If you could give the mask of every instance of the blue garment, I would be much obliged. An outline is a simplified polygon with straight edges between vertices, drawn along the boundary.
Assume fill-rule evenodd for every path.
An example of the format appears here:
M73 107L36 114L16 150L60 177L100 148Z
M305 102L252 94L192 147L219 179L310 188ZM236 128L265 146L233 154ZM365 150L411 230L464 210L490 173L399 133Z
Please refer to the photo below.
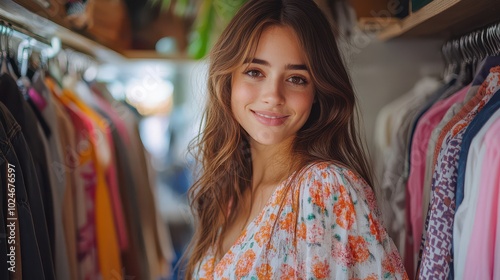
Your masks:
M473 120L465 132L459 156L458 174L457 181L457 186L455 200L457 210L463 200L464 192L464 185L466 165L468 152L473 138L496 110L497 109L487 109L489 108L498 106L496 103L500 102L495 100L499 98L497 91L494 95L477 116ZM478 85L482 84L489 73L490 69L500 65L500 56L490 56L484 59L473 81L473 85Z
M500 91L497 91L490 100L472 121L466 130L464 136L459 156L458 171L457 183L456 196L456 208L458 208L462 202L464 197L464 192L465 174L467 162L468 152L472 141L476 135L493 114L500 108Z
M472 86L478 85L481 85L489 74L491 68L495 67L500 65L500 56L489 56L483 60L479 67L477 72L475 74L474 81L473 79Z

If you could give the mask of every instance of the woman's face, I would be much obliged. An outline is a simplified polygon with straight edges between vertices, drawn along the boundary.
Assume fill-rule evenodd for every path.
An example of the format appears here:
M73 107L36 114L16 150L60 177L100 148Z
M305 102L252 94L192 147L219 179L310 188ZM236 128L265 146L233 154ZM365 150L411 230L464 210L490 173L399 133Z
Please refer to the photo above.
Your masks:
M314 89L311 79L311 75L306 66L305 54L293 30L289 27L273 26L264 30L260 38L254 60L247 61L236 70L232 77L231 108L236 119L249 135L252 144L272 145L279 144L286 140L291 140L308 119L314 99Z

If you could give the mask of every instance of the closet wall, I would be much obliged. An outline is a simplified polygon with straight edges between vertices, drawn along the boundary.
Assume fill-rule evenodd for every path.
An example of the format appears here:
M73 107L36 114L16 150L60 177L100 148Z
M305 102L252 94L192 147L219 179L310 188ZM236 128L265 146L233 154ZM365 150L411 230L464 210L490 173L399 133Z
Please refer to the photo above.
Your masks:
M425 76L440 77L443 70L443 62L440 50L444 40L438 39L398 39L383 43L374 37L369 43L362 45L345 57L359 102L362 117L364 124L362 131L365 135L370 152L374 161L376 156L375 145L373 138L376 118L381 108L407 91L419 80Z

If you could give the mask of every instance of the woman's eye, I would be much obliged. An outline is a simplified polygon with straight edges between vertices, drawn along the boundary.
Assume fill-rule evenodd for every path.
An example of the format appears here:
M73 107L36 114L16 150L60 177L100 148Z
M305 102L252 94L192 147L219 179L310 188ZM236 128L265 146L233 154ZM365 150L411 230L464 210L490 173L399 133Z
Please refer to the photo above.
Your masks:
M289 78L289 81L293 83L293 84L302 85L307 84L307 81L303 78L296 76Z
M255 70L248 70L250 71L246 71L245 74L251 77L259 77L263 75L259 72L261 71Z

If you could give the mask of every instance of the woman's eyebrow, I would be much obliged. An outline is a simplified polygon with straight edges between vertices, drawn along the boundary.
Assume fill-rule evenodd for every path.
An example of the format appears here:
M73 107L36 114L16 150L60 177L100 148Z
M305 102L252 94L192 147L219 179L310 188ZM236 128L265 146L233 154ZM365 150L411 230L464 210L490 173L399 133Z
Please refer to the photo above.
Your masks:
M264 60L256 58L253 58L250 62L250 58L248 58L244 60L244 64L251 63L256 64L260 64L265 66L269 66L270 68L271 64L270 63Z
M251 63L255 64L259 64L270 67L271 65L268 61L261 59L257 58L253 58L250 62L250 59L248 58L244 60L244 64ZM287 64L285 67L286 70L303 70L308 71L308 69L306 65L304 64Z
M286 70L303 70L308 71L308 69L306 65L304 64L287 64L285 67Z

